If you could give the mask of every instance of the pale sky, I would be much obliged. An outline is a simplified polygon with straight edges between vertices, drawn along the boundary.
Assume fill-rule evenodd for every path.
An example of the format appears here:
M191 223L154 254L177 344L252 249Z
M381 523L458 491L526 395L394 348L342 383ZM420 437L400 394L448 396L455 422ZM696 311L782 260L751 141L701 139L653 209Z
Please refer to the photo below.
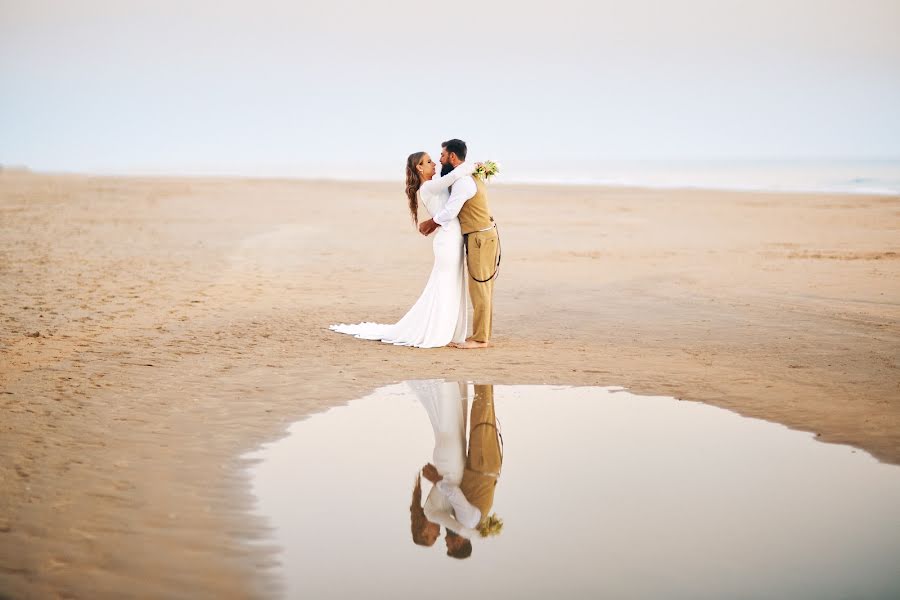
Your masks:
M480 157L520 160L807 158L900 158L900 4L899 0L779 1L684 0L677 2L579 0L446 2L303 2L0 0L0 162L47 170L96 171L229 172L251 174L314 174L321 167L365 171L402 163L408 153L422 149L434 152L449 137L462 137Z

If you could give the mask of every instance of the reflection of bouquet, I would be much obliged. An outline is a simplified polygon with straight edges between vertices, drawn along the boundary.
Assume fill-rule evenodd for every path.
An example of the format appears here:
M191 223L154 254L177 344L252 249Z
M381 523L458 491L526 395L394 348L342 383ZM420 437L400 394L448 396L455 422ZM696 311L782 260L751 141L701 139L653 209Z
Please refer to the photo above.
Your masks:
M491 177L497 175L500 171L500 167L496 162L489 160L483 162L475 163L475 170L473 174L474 176L479 178L483 181L489 181Z
M503 526L503 521L494 513L478 524L477 528L482 538L486 537L499 535L501 533Z

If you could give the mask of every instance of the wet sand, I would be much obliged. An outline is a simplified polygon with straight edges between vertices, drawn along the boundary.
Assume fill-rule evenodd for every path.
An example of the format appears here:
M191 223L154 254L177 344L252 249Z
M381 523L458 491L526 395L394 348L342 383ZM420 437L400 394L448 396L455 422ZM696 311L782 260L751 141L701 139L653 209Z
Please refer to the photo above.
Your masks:
M252 502L239 454L282 434L290 422L401 379L442 377L505 384L623 385L633 391L697 400L817 433L823 441L853 444L892 464L900 461L900 197L506 186L490 187L493 210L500 224L505 258L495 297L495 348L485 351L419 350L366 342L326 331L329 323L399 319L421 290L431 267L430 241L415 234L404 207L402 182L394 185L267 180L102 178L0 173L0 597L107 597L232 598L265 595L275 589L257 568L274 560L270 547L245 543L265 536L266 528L246 510Z

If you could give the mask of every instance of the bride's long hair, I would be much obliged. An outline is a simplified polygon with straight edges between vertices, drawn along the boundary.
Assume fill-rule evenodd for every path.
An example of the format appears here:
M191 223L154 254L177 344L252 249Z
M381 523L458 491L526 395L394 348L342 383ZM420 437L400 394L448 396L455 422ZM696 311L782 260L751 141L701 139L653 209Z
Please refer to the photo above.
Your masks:
M406 165L406 194L408 199L411 216L415 227L418 227L418 206L417 193L422 184L422 181L416 168L419 164L426 153L424 152L416 152L409 155Z
M428 525L438 526L429 522L425 515L421 500L422 495L421 482L421 476L417 475L412 494L412 498L410 507L411 529L412 539L415 544L423 546L429 546L433 545L435 540L429 538L426 536Z

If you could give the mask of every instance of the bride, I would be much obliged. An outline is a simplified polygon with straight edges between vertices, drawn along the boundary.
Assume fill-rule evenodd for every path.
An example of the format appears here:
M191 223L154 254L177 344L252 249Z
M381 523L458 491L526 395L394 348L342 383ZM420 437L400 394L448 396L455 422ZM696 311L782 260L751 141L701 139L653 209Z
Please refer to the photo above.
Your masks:
M463 239L458 218L439 228L433 239L434 265L425 289L410 310L395 324L360 323L331 325L330 330L351 335L361 339L376 340L397 345L431 348L465 343L467 327L467 310L464 265ZM471 176L475 166L464 162L446 175L433 181L437 166L426 152L415 152L408 157L406 167L406 192L414 225L418 224L417 212L420 201L432 216L440 211L449 198L449 187L461 178Z

